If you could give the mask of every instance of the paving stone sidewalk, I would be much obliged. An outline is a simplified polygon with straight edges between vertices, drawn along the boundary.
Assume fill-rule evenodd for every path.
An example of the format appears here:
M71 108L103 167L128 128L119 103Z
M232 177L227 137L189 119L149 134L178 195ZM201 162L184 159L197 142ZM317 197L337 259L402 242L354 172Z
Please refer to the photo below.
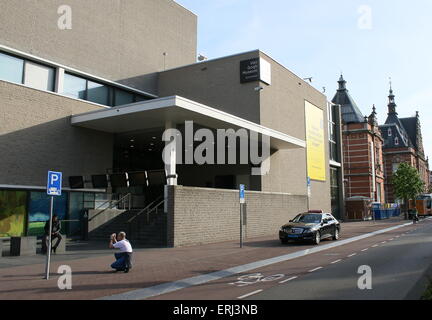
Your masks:
M45 256L39 255L32 257L0 257L0 300L13 299L93 299L143 288L222 270L232 267L305 249L312 246L308 244L301 244L281 245L276 234L272 236L250 239L246 240L243 248L239 248L239 241L229 241L221 243L179 248L158 248L146 249L134 248L134 266L130 273L114 273L109 267L113 260L113 251L107 248L109 242L89 242L67 243L67 253L62 255L54 255L52 259L50 280L44 280ZM342 238L349 238L407 222L399 218L390 220L342 223ZM60 265L67 265L71 267L73 275L72 280L72 290L63 291L58 289L57 282L60 276L57 272Z

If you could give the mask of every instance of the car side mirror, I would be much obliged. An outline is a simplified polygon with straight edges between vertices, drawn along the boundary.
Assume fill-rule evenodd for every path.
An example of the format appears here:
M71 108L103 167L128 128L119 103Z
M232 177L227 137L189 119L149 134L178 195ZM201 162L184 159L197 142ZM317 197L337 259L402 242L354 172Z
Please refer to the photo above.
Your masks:
M293 222L293 220L289 220L289 222Z

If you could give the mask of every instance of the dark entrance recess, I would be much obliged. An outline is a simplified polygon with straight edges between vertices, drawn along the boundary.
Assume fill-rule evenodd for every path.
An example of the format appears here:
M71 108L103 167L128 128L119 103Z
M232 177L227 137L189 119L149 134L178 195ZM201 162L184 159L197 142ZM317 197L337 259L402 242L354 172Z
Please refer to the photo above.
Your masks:
M163 130L157 129L134 132L124 133L115 135L113 167L111 171L110 179L119 182L112 184L114 193L123 194L132 193L132 206L136 208L144 207L159 197L163 195L166 180L159 177L164 176L164 164L162 158L162 152L165 145L162 139ZM126 171L128 175L128 187L125 180L125 175ZM157 175L160 179L154 179L153 175ZM150 176L146 177L146 172Z

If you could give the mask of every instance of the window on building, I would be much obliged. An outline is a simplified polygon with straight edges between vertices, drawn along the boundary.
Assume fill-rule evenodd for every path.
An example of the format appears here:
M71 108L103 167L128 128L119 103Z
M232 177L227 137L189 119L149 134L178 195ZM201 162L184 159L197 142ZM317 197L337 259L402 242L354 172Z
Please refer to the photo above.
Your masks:
M24 84L30 87L41 90L54 91L55 83L55 70L54 68L35 63L27 61L25 63Z
M63 93L68 96L79 99L86 99L87 81L86 79L79 77L66 73L65 72L64 79L64 88Z
M339 182L339 170L340 169L331 167L330 170L330 177L331 197L331 206L333 215L337 217L338 218L340 218L340 214L339 193L340 189Z
M2 53L0 53L0 80L4 80L16 83L22 84L23 80L24 60Z
M377 202L381 202L381 183L376 183L376 200Z
M392 172L394 173L398 170L400 163L393 163L392 166Z
M150 99L150 98L147 97L139 94L135 94L135 101L137 102L146 101Z
M115 89L115 96L114 105L116 106L129 104L135 102L135 99L134 94L120 89Z
M396 144L394 145L399 145L399 141L398 137L395 137L394 143Z
M338 162L340 161L337 150L337 129L335 121L336 121L335 106L329 103L328 106L328 120L329 142L329 146L330 160L332 160Z
M388 136L392 136L392 129L390 128L388 128Z
M110 105L109 100L109 90L110 90L108 86L98 83L90 81L88 81L87 88L87 98L86 100L96 103L108 106Z

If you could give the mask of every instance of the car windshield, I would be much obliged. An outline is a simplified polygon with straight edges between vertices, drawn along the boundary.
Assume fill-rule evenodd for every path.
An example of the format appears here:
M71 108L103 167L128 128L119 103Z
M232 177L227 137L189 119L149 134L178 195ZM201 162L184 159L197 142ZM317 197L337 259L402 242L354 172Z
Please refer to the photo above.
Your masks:
M294 218L293 222L298 223L320 223L322 218L322 215L320 214L301 214Z

